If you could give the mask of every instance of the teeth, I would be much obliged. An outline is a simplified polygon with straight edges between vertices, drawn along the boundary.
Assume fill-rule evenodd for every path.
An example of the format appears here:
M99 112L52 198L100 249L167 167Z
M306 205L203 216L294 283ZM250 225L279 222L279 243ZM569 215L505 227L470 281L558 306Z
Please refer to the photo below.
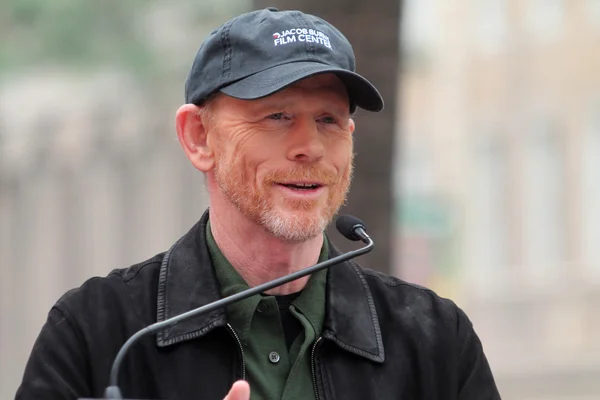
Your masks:
M285 185L288 186L299 188L314 188L318 187L318 184L302 183L293 183Z

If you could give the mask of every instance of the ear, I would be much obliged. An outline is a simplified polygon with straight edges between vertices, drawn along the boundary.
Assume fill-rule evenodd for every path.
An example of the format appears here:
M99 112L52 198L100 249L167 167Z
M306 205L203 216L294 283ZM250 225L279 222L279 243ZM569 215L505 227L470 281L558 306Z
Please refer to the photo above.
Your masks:
M207 138L208 133L208 129L199 112L201 108L193 104L185 104L179 108L176 114L176 128L179 141L186 155L193 165L199 170L206 173L213 169L215 163L213 150L209 145Z
M353 134L355 130L355 122L352 117L351 119L350 117L349 122L348 129L349 129L351 134Z

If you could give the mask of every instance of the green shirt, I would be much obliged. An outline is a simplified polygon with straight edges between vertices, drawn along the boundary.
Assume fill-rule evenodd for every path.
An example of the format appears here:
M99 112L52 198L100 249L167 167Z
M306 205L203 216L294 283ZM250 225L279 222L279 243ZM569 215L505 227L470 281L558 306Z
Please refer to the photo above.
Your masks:
M290 310L303 326L303 332L297 336L288 352L279 312L278 304L274 296L264 295L256 295L228 306L227 311L229 322L242 343L244 357L246 368L246 378L251 386L251 400L306 400L315 399L314 387L312 375L311 354L312 346L321 333L325 312L326 269L312 275L303 291L292 303ZM207 242L217 278L220 284L222 296L228 296L250 288L221 252L215 241L208 222L207 227ZM325 238L319 260L324 261L328 256L328 246Z

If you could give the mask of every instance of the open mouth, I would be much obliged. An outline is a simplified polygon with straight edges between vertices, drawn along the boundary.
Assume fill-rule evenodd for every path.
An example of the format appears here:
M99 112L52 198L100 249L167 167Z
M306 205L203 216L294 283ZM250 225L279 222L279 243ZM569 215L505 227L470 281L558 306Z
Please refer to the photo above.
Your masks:
M279 185L284 186L291 189L301 191L314 190L319 188L323 185L316 183L278 183Z

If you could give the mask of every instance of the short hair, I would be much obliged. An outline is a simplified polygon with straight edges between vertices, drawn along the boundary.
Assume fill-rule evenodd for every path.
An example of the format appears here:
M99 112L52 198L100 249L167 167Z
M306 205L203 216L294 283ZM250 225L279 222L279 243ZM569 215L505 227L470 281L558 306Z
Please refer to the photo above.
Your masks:
M211 127L213 126L215 114L214 109L214 104L217 99L222 95L220 92L215 92L203 101L199 106L198 116L202 119L204 125Z

